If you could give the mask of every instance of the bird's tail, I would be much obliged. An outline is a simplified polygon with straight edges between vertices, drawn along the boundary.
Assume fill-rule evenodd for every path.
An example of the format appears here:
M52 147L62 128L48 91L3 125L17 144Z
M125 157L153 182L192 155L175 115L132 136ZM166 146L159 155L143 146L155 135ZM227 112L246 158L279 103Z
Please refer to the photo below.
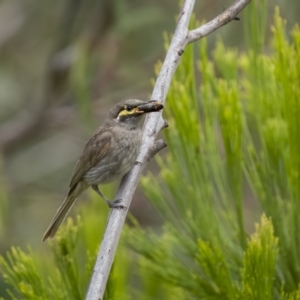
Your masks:
M70 210L72 207L75 201L80 194L87 189L88 186L83 182L79 182L75 189L69 193L57 211L55 215L45 233L42 240L43 242L49 238L53 238L62 223Z

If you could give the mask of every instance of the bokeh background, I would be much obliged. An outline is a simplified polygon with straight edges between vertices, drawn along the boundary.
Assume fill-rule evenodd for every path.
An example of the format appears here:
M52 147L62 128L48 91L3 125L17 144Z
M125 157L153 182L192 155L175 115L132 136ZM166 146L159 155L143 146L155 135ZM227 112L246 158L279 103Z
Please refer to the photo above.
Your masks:
M159 60L163 60L165 52L163 41L163 32L173 33L175 27L178 10L178 2L167 0L139 1L135 0L54 0L48 1L28 0L22 1L12 0L0 1L0 133L1 165L0 190L2 197L0 223L0 250L2 254L13 245L23 245L30 244L42 248L41 237L51 218L65 196L73 167L87 140L102 122L107 112L113 104L127 98L149 99L152 89L151 78L155 79L154 64ZM233 22L209 36L208 41L210 47L214 46L217 35L221 35L226 45L243 49L245 40L243 34L243 13L240 21ZM135 195L131 209L134 215L144 224L151 224L159 220L140 189ZM281 14L288 22L288 27L299 21L300 1L272 0L269 5L268 18L271 21L275 5L280 5ZM196 18L210 20L233 2L218 0L203 1L197 0L195 10ZM116 186L104 189L113 197ZM85 201L86 196L82 196L80 201ZM155 165L148 166L155 171Z

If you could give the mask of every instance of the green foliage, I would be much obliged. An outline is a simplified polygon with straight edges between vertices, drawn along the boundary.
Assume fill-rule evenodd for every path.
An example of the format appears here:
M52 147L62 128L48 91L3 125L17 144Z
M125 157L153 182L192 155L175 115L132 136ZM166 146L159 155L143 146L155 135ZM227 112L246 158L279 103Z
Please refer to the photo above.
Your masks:
M161 235L154 234L152 231L146 231L140 228L133 231L128 231L128 238L136 251L141 255L141 266L143 270L147 270L148 276L152 275L157 277L157 282L163 282L175 288L175 294L169 293L169 299L273 299L273 286L275 274L275 267L278 251L278 238L274 237L272 222L264 216L262 216L261 223L256 225L256 231L249 239L247 245L247 249L243 255L240 264L241 270L235 270L241 274L240 282L237 282L237 274L231 273L232 258L218 247L214 246L212 242L199 239L195 243L196 247L192 253L183 252L188 248L187 241L171 226L165 226Z
M160 168L159 177L149 174L143 178L142 183L148 197L166 222L162 234L157 234L139 229L129 235L130 246L141 255L142 269L147 262L148 272L161 279L162 283L172 287L181 288L184 299L297 299L299 295L300 242L299 235L300 220L298 216L299 209L300 135L300 64L300 28L296 25L288 38L285 32L285 22L280 17L276 8L268 56L261 49L264 34L256 28L250 28L253 48L243 54L228 48L219 39L210 59L207 51L206 40L201 40L200 48L188 46L173 80L165 111L170 127L164 132L169 151L165 158L156 158ZM254 234L248 239L245 224L253 224L252 218L245 214L245 208L254 205L265 213ZM197 55L197 70L192 69Z
M48 259L50 255L49 251L42 253L34 252L29 246L26 252L18 247L14 247L7 253L6 258L0 256L0 269L5 281L11 288L8 292L10 299L57 299L80 300L84 298L92 272L95 261L99 243L100 237L104 229L107 211L104 201L99 201L98 197L91 194L93 200L91 206L82 205L81 209L82 221L78 218L75 224L70 217L54 239L49 242L52 255L52 259ZM123 251L117 254L117 263L118 267L113 267L108 283L104 299L126 299L127 292L126 287L128 278L126 277L128 265L126 261L126 251L123 247ZM98 216L101 211L103 212L102 216ZM86 226L81 226L83 222Z
M9 284L14 288L16 295L24 299L83 299L84 295L83 285L90 273L86 274L79 271L79 263L75 256L76 255L75 248L78 236L78 227L73 224L72 219L69 218L64 231L60 231L58 238L54 241L51 241L51 249L54 255L54 259L56 268L52 268L47 264L48 260L43 260L34 253L30 247L27 252L17 248L13 248L8 252L6 261L2 256L0 262L0 267L5 280ZM41 262L43 271L47 270L48 278L43 278L43 273L39 267ZM18 299L10 293L12 299ZM63 286L60 282L64 282Z
M278 251L278 238L275 238L272 223L263 214L261 221L261 225L256 225L256 232L250 238L247 249L244 255L242 272L242 288L241 299L273 299L273 287L274 283L275 267Z
M0 260L1 271L7 283L14 287L17 292L21 296L25 299L34 299L36 296L36 299L47 299L47 293L45 289L45 285L41 278L37 268L36 263L33 257L31 249L29 249L29 253L27 254L19 248L13 247L7 255L6 261L2 256ZM12 299L17 299L10 291L9 293Z
M204 38L199 45L190 45L185 51L169 92L165 112L170 127L164 131L166 141L169 147L166 156L156 158L160 169L159 176L149 174L142 179L142 184L148 197L162 216L165 223L160 232L142 229L134 220L134 226L126 229L124 238L136 253L129 252L121 242L106 291L105 299L163 299L168 300L191 299L266 300L270 299L293 300L300 299L300 237L299 201L300 143L300 29L296 25L289 36L285 31L285 22L280 18L278 8L275 13L271 39L268 48L268 56L262 52L266 34L263 30L265 22L264 10L254 1L249 14L255 20L259 20L256 27L250 24L246 31L251 49L243 53L227 48L219 39L213 52L209 55L207 49L207 42ZM82 219L85 226L78 220L75 226L71 219L50 246L55 260L47 260L30 249L26 252L18 248L12 248L5 259L0 258L0 267L6 281L12 288L9 294L11 299L83 299L93 266L99 242L99 228L105 229L105 218L98 215L104 208L97 197L91 207L83 206ZM128 289L133 272L138 279Z
M247 48L252 50L257 54L263 52L265 47L265 39L267 24L268 0L253 0L250 6L249 4L245 12L246 15L244 19L251 20L251 22L244 22L245 30L245 40Z

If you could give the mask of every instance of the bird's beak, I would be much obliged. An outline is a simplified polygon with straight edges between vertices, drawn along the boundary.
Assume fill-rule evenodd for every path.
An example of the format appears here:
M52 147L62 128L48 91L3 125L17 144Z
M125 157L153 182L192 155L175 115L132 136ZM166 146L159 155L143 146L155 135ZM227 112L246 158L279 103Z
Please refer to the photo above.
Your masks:
M163 109L163 107L164 107L162 103L156 100L151 100L147 102L136 107L136 113L144 113L157 112Z

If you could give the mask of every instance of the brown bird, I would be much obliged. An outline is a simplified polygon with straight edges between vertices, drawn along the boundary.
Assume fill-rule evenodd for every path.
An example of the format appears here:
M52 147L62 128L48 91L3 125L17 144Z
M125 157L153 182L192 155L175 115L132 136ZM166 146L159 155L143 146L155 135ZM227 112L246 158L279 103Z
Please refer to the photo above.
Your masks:
M124 175L130 170L134 163L141 147L142 135L140 124L143 116L147 113L160 111L163 107L161 103L155 100L145 101L130 99L117 104L110 111L105 121L87 143L80 158L78 160L72 175L67 196L57 211L43 237L43 241L54 236L77 198L80 195L90 186L104 199L111 208L124 208L124 206L120 205L121 199L113 201L108 200L101 192L98 187L99 184L104 184L109 183Z

